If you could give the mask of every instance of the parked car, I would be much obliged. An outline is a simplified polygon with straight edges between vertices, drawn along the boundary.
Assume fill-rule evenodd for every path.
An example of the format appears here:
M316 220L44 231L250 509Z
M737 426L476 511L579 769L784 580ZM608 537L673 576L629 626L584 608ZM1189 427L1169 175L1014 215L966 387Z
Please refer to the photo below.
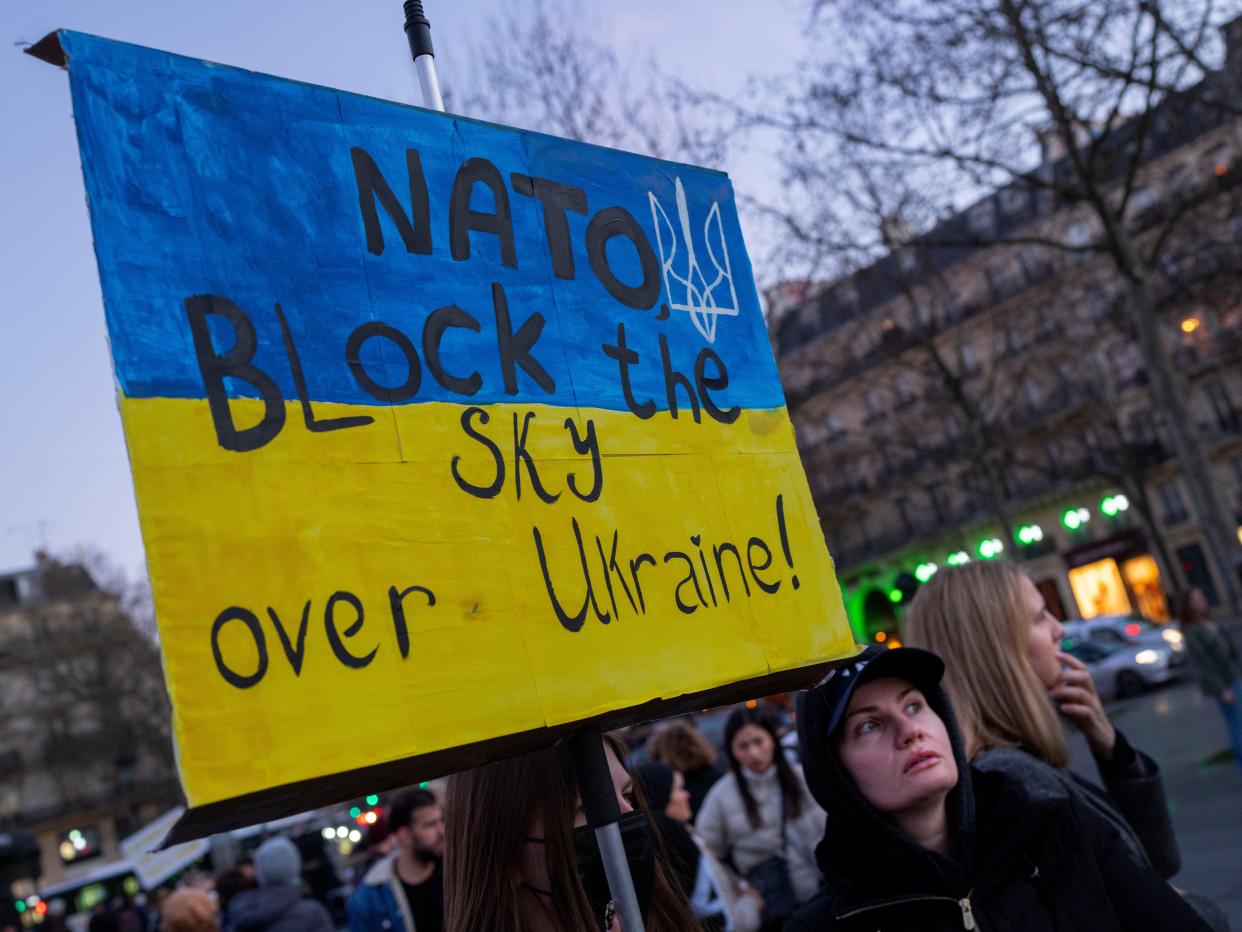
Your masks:
M1183 636L1179 628L1174 624L1157 625L1139 616L1101 616L1085 621L1068 621L1063 623L1066 644L1071 645L1081 640L1086 640L1108 646L1123 646L1129 644L1140 644L1154 648L1168 648L1179 653L1184 650Z
M1073 643L1063 642L1063 650L1084 662L1092 676L1101 695L1127 696L1169 681L1181 675L1186 670L1186 657L1181 649L1176 650L1169 644L1152 645L1139 643L1108 644L1095 640L1080 640Z

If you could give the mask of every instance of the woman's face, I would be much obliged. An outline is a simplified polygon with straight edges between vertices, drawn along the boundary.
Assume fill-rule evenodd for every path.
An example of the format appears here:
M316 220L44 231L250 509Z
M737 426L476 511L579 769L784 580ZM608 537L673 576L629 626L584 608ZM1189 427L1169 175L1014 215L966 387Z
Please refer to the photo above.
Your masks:
M765 772L773 764L775 744L770 734L762 727L748 723L738 730L730 744L731 753L741 766L750 772L758 774Z
M882 678L861 685L855 691L836 737L836 749L839 761L852 778L865 799L881 813L896 815L942 801L958 780L958 770L946 727L941 719L927 704L921 692L907 681L895 678Z
M611 746L605 743L605 751L619 807L622 814L633 812L633 785L630 775L615 754ZM576 806L574 825L575 828L587 825L587 820L579 797Z
M1061 672L1061 665L1057 656L1064 633L1063 625L1047 610L1044 598L1028 577L1023 576L1022 587L1029 625L1028 655L1030 664L1040 682L1050 690L1057 682Z
M664 810L665 814L676 821L684 823L690 822L692 817L690 802L690 794L685 788L684 778L680 772L674 771L673 783L669 801Z

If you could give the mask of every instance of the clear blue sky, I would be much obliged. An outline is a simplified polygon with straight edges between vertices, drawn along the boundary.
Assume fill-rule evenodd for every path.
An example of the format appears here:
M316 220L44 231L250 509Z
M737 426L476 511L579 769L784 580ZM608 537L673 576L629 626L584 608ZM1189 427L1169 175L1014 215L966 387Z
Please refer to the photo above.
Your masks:
M69 28L295 79L405 102L420 102L404 36L400 0L215 0L201 4L148 0L5 0L0 30L0 117L5 143L0 149L0 280L5 290L0 317L0 397L4 412L0 446L0 571L27 566L37 545L62 553L82 544L100 549L131 573L143 572L142 546L115 393L65 73L20 53L19 42L34 42L57 27ZM708 0L630 0L626 3L581 3L593 25L625 51L650 48L667 69L723 94L738 91L748 73L773 73L791 64L802 52L803 12L797 0L747 4ZM447 86L474 42L490 28L499 0L426 0L443 81ZM754 161L731 167L738 192L757 193L772 174Z

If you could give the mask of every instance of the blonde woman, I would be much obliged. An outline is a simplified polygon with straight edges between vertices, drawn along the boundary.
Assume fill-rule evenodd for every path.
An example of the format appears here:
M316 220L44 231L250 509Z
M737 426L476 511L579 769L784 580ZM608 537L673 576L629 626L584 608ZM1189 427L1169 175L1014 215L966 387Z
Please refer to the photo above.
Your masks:
M918 591L905 620L906 643L938 653L946 663L945 684L961 725L972 764L984 771L1001 771L1048 796L1067 796L1091 807L1115 826L1133 857L1168 878L1180 869L1180 855L1166 804L1162 779L1157 764L1132 746L1108 719L1089 673L1080 661L1059 649L1064 631L1029 578L1018 567L1000 561L943 569ZM1105 789L1067 770L1068 753L1062 718L1082 733L1094 757Z

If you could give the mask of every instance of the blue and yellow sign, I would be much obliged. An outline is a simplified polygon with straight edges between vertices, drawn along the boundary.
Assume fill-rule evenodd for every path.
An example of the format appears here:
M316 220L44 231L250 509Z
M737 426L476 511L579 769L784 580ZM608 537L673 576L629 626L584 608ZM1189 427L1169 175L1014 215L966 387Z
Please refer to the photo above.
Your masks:
M854 647L794 441L726 175L274 78L74 33L63 33L117 382L155 600L184 786L192 806L610 712L842 656Z

